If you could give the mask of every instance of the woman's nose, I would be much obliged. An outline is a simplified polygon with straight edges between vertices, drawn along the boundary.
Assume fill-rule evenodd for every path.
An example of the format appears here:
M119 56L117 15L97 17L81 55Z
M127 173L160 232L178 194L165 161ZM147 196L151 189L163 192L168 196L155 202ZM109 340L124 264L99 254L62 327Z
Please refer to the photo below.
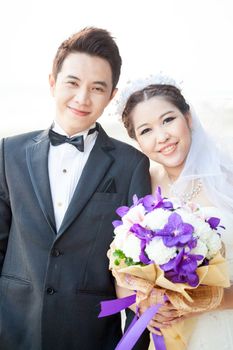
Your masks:
M169 134L166 132L160 130L156 135L156 139L158 143L165 143L168 139L169 141Z

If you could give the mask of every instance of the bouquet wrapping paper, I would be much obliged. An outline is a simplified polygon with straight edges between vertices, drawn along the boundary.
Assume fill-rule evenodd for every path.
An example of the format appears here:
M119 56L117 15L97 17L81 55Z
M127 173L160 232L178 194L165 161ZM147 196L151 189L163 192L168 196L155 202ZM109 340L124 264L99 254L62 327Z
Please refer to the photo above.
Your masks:
M156 305L161 306L165 300L169 300L179 312L181 316L191 312L193 314L214 309L220 305L223 295L224 289L230 286L227 262L224 257L221 235L225 227L220 224L221 219L214 217L204 217L201 208L191 203L182 205L174 200L162 197L159 186L154 195L149 195L139 199L134 195L132 207L119 207L116 212L122 219L113 222L115 235L107 254L110 262L109 267L118 285L136 294L136 303L139 309L145 302L150 305L151 309ZM160 328L164 344L156 343L154 334L153 337L156 349L181 350L186 348L195 323L195 316L179 322L168 328ZM118 349L127 349L120 345ZM132 337L128 333L126 337Z

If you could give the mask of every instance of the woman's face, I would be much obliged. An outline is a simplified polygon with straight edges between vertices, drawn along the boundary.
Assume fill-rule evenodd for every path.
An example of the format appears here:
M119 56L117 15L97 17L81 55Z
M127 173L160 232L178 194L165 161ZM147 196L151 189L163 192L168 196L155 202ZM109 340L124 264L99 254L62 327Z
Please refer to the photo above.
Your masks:
M189 114L183 115L178 108L171 103L167 101L162 97L153 97L148 100L140 103L132 110L131 115L136 137L140 147L145 154L151 159L163 165L166 171L173 176L178 177L184 165L191 143L191 132L190 128L191 124L191 118Z

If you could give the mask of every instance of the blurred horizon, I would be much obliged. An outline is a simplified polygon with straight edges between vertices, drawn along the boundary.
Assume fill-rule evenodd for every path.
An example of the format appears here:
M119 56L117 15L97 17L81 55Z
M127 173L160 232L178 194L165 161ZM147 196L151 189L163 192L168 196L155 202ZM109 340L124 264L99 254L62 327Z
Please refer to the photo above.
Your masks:
M0 136L6 136L31 130L48 128L54 117L53 100L49 92L48 78L57 48L64 39L86 26L95 26L107 29L114 36L119 47L123 62L119 88L123 87L127 80L155 74L161 71L182 82L182 90L186 98L194 107L203 122L216 133L221 132L222 136L233 137L233 72L232 68L233 56L231 45L233 34L233 13L231 9L231 0L146 0L142 3L138 1L122 5L110 0L87 1L80 4L73 0L51 0L47 3L36 0L9 0L0 4L0 35L2 47L2 53L0 57L0 99L1 111ZM126 135L121 124L113 114L113 106L109 106L100 121L111 135L125 139Z

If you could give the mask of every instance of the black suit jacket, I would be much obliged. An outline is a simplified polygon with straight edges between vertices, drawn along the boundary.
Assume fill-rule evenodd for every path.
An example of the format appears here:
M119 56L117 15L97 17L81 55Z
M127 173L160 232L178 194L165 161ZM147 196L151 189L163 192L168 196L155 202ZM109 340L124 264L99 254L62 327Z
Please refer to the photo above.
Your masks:
M113 350L121 337L120 320L119 314L99 319L97 317L100 310L100 301L115 298L114 281L108 269L108 261L106 253L113 238L112 221L117 218L115 210L118 206L131 204L133 194L140 196L150 193L149 162L144 155L129 145L108 137L101 127L98 136L82 174L59 231L56 232L48 172L48 153L49 147L48 130L41 132L34 132L7 138L1 141L0 152L0 267L1 274L0 283L0 348L6 350ZM136 349L147 349L147 341L143 340L142 345L137 345Z

